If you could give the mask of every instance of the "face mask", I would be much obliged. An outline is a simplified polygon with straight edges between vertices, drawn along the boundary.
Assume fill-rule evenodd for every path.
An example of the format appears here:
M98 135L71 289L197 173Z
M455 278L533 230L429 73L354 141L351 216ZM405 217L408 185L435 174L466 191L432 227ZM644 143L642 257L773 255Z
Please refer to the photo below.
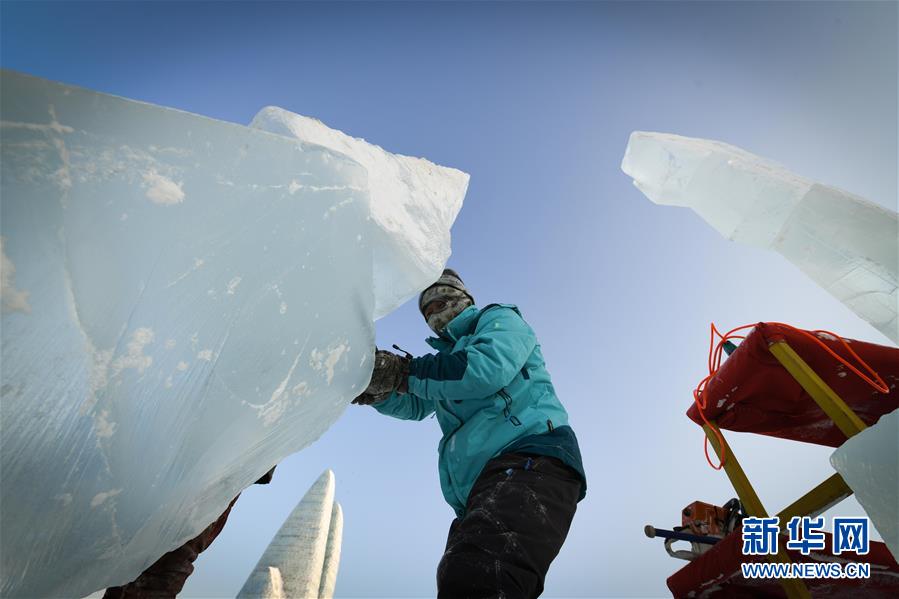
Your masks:
M464 296L460 298L447 301L446 305L442 310L435 312L428 317L427 323L430 329L438 334L442 333L447 325L466 308L472 304L469 298Z
M423 313L427 313L436 301L443 303L443 307L429 315L426 319L428 325L435 333L440 334L446 326L452 320L467 307L472 305L471 298L463 292L455 288L449 286L437 285L427 290L422 299Z

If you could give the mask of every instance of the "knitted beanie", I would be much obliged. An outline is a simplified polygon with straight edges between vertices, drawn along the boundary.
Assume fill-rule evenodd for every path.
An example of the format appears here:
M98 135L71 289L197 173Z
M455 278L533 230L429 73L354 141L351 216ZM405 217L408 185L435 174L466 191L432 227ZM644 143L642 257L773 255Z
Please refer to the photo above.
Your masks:
M448 286L461 292L471 300L474 305L474 299L465 286L461 278L453 269L446 268L438 280L421 292L419 299L419 308L423 315L425 305L423 301L428 290L438 286Z

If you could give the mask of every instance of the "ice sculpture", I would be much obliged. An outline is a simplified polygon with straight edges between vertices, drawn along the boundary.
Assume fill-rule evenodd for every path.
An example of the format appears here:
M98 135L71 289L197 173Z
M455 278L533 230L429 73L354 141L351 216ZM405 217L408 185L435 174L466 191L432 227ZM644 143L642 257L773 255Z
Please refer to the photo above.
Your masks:
M238 599L276 599L292 597L317 598L325 599L333 597L339 563L343 521L340 505L334 501L335 485L333 471L327 470L312 486L285 521L267 548L238 595Z
M849 439L832 454L830 460L833 466L853 491L857 500L862 506L894 557L899 561L899 410L884 416L875 424Z
M0 79L2 290L2 408L0 527L0 596L84 596L100 588L132 580L148 565L213 522L233 497L276 463L320 437L370 377L375 307L386 310L435 280L449 251L448 232L464 195L468 175L423 161L405 161L408 185L372 207L368 172L346 154L255 129L3 71ZM393 204L411 212L424 180L433 196L399 229L381 227ZM374 280L392 281L389 298L377 295ZM418 244L431 232L427 247Z
M621 167L648 198L658 204L690 207L721 234L729 239L778 251L832 295L899 345L899 226L896 213L839 189L818 183L792 173L783 167L739 148L715 141L667 134L635 131L631 134Z

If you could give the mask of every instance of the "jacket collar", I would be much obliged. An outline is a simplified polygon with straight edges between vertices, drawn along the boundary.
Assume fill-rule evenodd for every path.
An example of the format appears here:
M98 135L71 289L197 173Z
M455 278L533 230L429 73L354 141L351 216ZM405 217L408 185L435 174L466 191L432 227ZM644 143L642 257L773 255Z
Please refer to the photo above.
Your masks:
M459 338L467 333L472 322L477 316L480 311L476 306L473 305L466 308L452 320L448 323L443 332L439 337L429 337L425 340L430 346L440 351L452 346Z

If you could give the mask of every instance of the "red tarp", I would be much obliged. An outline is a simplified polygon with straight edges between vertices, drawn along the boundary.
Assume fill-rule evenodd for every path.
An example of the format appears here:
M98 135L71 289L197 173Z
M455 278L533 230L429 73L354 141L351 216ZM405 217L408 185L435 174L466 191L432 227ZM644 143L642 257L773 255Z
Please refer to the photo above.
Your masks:
M705 553L685 566L667 579L667 584L674 597L766 598L771 597L787 597L778 579L743 579L740 563L766 563L766 556L742 556L742 531L738 528ZM792 563L842 563L850 562L870 564L870 579L808 579L804 581L815 599L857 598L884 599L899 597L899 565L883 543L871 541L869 554L860 556L850 553L833 556L831 535L825 533L826 548L822 551L813 551L806 557L797 551L787 550ZM780 535L780 544L786 543L788 537Z
M771 323L759 323L727 359L707 385L704 392L706 419L715 420L721 429L760 434L835 447L839 446L847 439L810 397L768 350L769 344L785 340L793 349L853 410L868 425L874 424L881 416L899 408L899 349L854 340L849 342L850 347L879 374L890 390L889 394L880 393L839 362L816 343L797 332ZM838 340L826 334L818 333L817 338L862 371ZM704 423L695 403L686 413L697 424Z

